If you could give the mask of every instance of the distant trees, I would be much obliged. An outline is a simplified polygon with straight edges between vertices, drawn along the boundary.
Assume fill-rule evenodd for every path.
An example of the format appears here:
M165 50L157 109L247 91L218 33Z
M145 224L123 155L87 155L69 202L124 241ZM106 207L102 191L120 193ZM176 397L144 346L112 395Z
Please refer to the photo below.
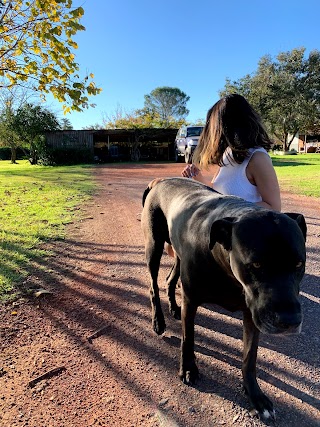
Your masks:
M165 121L161 120L159 114L152 112L148 112L144 109L140 109L129 111L124 111L121 107L117 107L116 111L109 115L105 115L104 120L103 118L104 127L108 129L114 129L118 128L125 129L133 129L156 128L178 128L182 125L186 121L182 119L179 120L171 119L169 121Z
M289 150L294 137L298 131L302 133L317 133L320 129L320 51L312 50L306 58L304 47L287 52L280 52L275 59L268 55L262 57L259 61L257 71L236 81L227 80L224 89L220 92L221 96L236 92L245 96L248 100L260 113L269 130L283 145L285 151Z
M37 163L38 156L44 147L44 132L61 129L61 125L55 114L40 105L35 105L30 103L26 103L20 106L16 109L13 108L12 104L8 103L0 114L0 145L10 147L11 151L11 162L16 163L16 152L19 147L27 151L30 162L33 164Z
M186 105L190 98L178 88L164 87L158 87L149 94L145 95L145 99L144 108L133 110L129 112L125 111L119 106L113 114L104 116L104 126L107 128L139 129L146 128L177 128L186 123L186 117L189 112Z
M61 129L62 130L73 130L73 126L71 122L68 118L64 118L60 121L61 123L60 127Z
M8 106L0 115L0 146L9 147L11 151L11 162L16 164L17 154L17 149L22 145L22 141L19 135L15 130L14 121L15 118L13 110Z
M168 127L169 121L180 120L185 119L189 112L186 106L190 98L184 92L177 88L169 87L158 87L149 94L145 95L144 111L148 114L157 116L163 124L163 127Z

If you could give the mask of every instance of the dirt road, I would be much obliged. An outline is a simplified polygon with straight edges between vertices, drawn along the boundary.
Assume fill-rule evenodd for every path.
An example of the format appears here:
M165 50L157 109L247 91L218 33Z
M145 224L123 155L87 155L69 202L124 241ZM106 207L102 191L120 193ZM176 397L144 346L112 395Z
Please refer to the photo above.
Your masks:
M13 305L1 307L0 422L1 427L26 426L30 427L143 426L161 427L263 426L260 422L248 414L248 403L241 386L241 315L233 315L210 306L201 307L196 318L196 354L201 377L195 388L184 386L177 376L179 361L180 323L168 315L164 278L171 264L169 257L164 255L160 276L161 296L167 321L167 330L162 337L155 336L151 327L148 280L144 259L143 237L140 229L141 195L148 182L155 177L178 176L182 165L171 164L147 165L100 166L96 168L96 178L100 186L99 192L85 210L85 219L69 226L66 240L51 244L52 258L40 260L34 265L26 286L51 290L53 295L44 295L31 301L20 300ZM258 378L263 389L274 402L278 427L320 427L320 273L319 269L320 205L319 200L284 194L284 210L300 212L306 216L308 227L308 263L301 296L304 313L303 331L299 336L287 338L262 336L258 362ZM39 377L47 372L47 378Z

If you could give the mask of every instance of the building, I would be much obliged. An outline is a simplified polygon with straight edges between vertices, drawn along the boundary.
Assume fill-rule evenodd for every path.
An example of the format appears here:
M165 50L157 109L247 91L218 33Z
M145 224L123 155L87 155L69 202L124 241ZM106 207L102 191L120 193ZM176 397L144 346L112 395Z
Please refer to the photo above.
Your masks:
M53 150L86 150L96 162L120 161L159 160L172 160L174 157L174 142L178 129L108 129L104 130L69 130L55 131L46 133L46 145Z
M299 153L320 153L320 135L311 135L301 134L297 133L294 138L291 144L290 149L291 150L295 150Z

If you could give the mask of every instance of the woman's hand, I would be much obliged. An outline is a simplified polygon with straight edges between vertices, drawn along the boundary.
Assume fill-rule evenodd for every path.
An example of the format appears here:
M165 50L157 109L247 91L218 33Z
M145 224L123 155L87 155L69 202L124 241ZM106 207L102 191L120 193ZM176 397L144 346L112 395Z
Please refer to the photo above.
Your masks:
M191 178L195 177L200 173L200 169L198 168L193 164L189 164L188 163L181 173L182 176L187 178Z

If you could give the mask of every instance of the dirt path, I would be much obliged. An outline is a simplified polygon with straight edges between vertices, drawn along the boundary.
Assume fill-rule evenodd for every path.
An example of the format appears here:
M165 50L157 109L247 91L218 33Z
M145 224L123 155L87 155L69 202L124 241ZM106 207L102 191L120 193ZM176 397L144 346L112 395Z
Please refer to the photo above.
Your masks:
M158 337L152 332L148 288L148 279L144 259L143 241L138 215L141 211L141 195L149 180L155 177L176 176L180 175L181 165L164 164L160 165L132 165L97 167L96 177L100 185L100 192L86 209L86 219L69 227L67 240L52 244L53 256L33 266L33 272L26 285L52 290L54 294L40 297L32 301L19 301L14 305L2 307L0 316L1 338L0 389L0 426L58 427L115 426L209 427L216 426L258 426L263 425L249 415L247 401L241 387L241 318L208 306L200 309L196 321L196 352L201 379L195 388L184 386L178 378L180 334L180 323L168 315L164 284L164 278L172 262L167 256L163 257L160 281L162 302L167 320L167 331L163 337ZM319 200L284 195L285 210L305 213L308 224L308 265L301 298L304 311L303 333L297 337L284 339L267 336L262 337L259 353L258 374L262 388L275 403L278 427L320 427L320 286L319 258L320 216ZM28 386L30 381L55 368L62 368L48 377ZM89 342L88 338L98 330L99 334Z

